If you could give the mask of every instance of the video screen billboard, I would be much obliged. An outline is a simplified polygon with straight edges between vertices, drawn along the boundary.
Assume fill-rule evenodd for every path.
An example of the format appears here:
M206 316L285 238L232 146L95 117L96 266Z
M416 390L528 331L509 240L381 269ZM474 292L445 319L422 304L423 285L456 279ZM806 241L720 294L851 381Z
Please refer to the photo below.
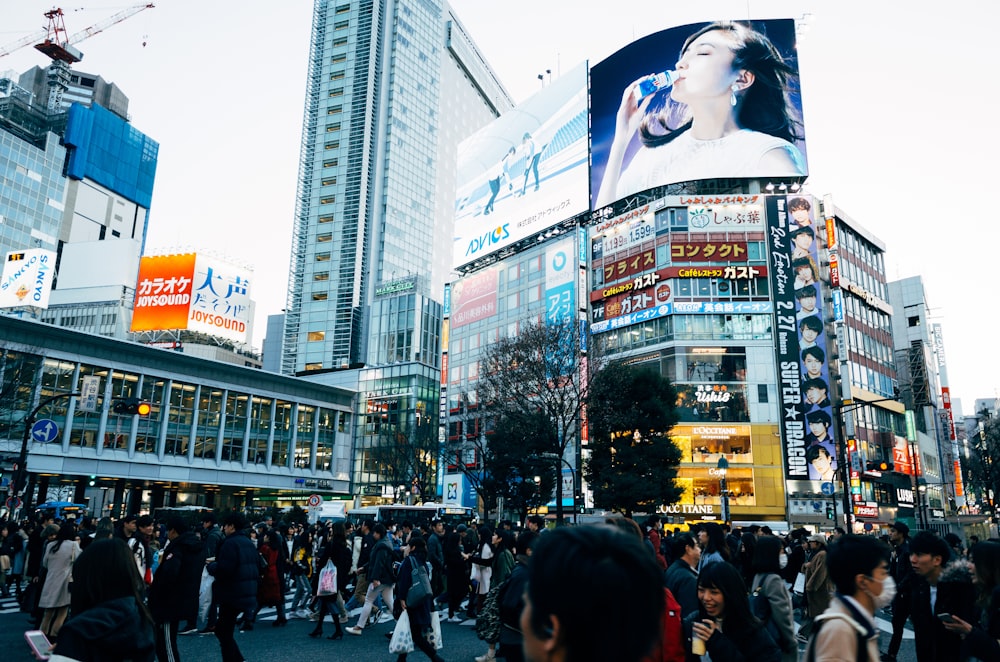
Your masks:
M596 210L624 197L660 185L712 178L771 177L803 177L807 174L804 133L802 129L794 23L791 18L749 22L701 23L667 29L637 40L592 67L590 75L591 103L591 207ZM750 58L734 67L734 57Z
M460 267L554 225L588 209L587 94L587 65L583 63L553 81L549 85L466 140L459 146L453 254L454 267Z

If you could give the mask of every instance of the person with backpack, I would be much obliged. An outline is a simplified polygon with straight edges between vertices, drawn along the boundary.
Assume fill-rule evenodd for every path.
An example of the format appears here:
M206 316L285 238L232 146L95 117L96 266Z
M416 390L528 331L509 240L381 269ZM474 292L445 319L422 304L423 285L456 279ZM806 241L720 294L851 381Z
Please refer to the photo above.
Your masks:
M804 662L831 662L843 660L856 660L860 662L878 662L880 658L879 644L879 632L874 615L880 609L890 604L896 593L895 582L889 571L890 550L884 543L870 536L843 535L830 545L827 561L828 571L836 592L828 609L814 619L812 635L809 641Z
M752 577L750 589L751 607L755 616L764 622L769 632L782 651L782 662L798 662L798 648L795 635L792 601L784 581L781 575L780 557L784 552L781 540L773 536L762 536L757 539L752 560Z

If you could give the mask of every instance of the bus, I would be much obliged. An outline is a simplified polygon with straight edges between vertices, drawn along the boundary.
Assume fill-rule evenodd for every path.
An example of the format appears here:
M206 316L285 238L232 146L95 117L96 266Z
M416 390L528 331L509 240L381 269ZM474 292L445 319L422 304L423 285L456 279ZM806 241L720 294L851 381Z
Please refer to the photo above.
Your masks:
M417 505L395 504L367 506L349 509L347 514L352 521L357 523L366 519L371 519L378 523L384 523L391 520L398 525L405 521L411 522L416 526L429 525L431 520L440 519L449 525L467 524L477 517L473 508L449 504L433 503L424 503Z
M87 515L88 507L86 504L79 504L66 501L51 501L37 505L35 511L36 515L42 517L52 517L57 520L78 520Z

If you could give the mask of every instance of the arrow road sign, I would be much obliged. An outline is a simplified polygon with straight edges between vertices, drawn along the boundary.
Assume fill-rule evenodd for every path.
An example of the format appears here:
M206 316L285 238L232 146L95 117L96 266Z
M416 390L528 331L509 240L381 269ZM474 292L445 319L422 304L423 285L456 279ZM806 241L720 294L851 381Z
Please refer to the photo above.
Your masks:
M47 443L55 440L59 433L59 429L56 423L49 419L42 419L35 422L31 429L31 437L35 442Z

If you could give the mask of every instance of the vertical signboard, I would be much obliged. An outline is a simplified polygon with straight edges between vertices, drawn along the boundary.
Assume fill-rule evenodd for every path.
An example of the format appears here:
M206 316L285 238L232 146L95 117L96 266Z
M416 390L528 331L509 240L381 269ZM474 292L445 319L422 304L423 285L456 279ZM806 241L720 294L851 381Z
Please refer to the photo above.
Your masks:
M767 200L769 271L775 310L775 345L781 413L780 429L785 451L785 467L789 492L819 492L822 483L834 481L838 462L827 355L827 346L817 259L817 246L812 200L806 197L769 196Z
M140 262L131 331L186 329L193 283L196 257L195 253L142 257Z
M13 308L23 306L30 306L44 309L48 307L56 260L56 253L42 249L27 249L25 250L8 252L4 261L0 283L0 308Z

